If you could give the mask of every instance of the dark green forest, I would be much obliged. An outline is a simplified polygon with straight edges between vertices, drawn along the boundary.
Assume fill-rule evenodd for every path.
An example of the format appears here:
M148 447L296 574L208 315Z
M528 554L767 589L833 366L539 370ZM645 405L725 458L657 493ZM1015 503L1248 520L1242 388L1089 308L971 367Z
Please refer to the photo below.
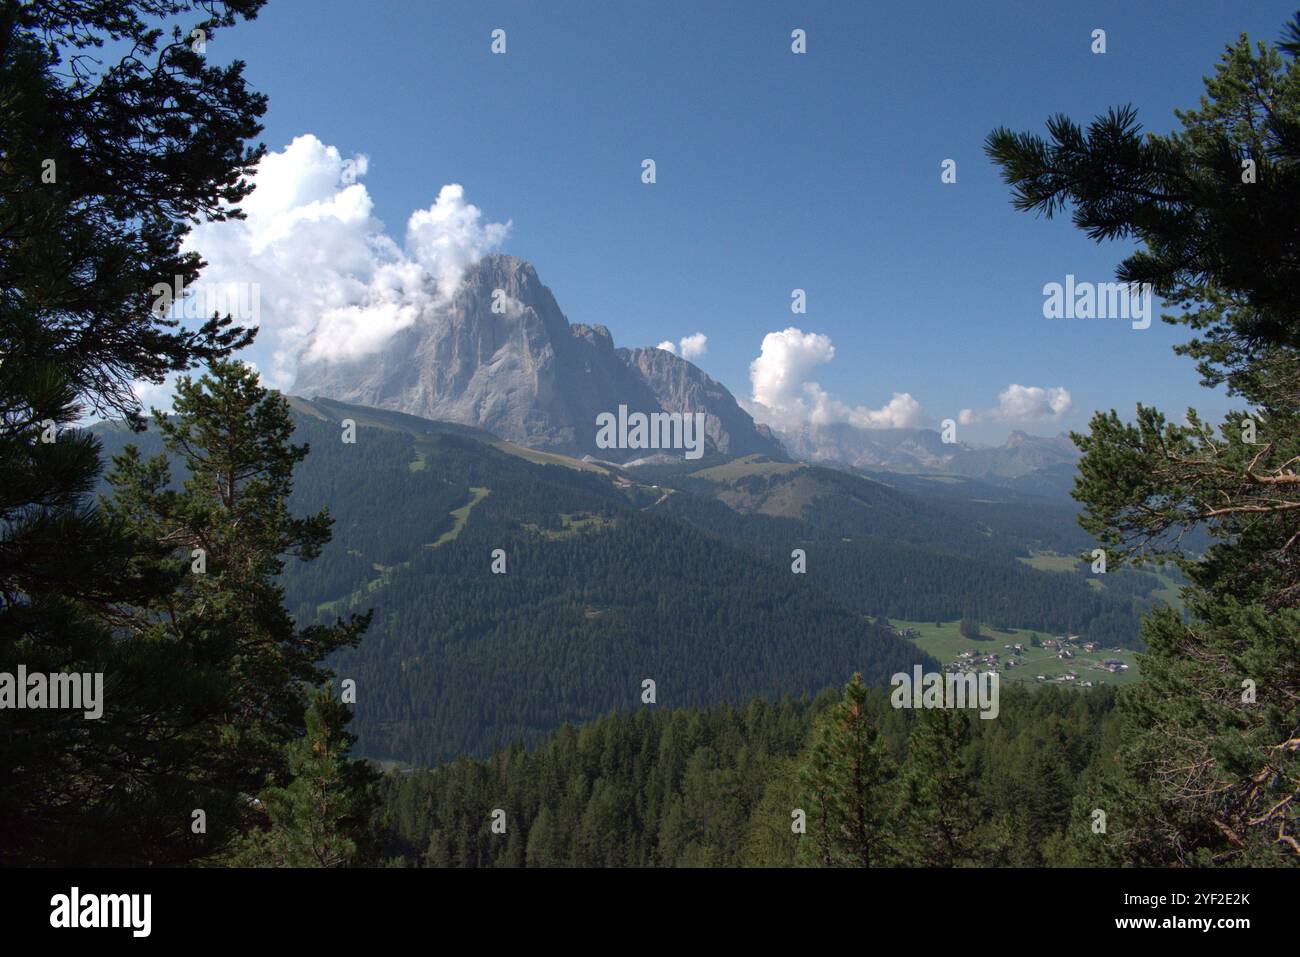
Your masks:
M434 769L389 773L380 785L387 826L382 853L389 864L423 867L566 866L817 866L817 788L805 780L815 724L833 712L842 695L833 689L812 698L755 699L740 707L662 709L648 705L633 713L613 714L549 734L533 748L507 747L483 759L461 758ZM1011 686L1003 689L1001 714L993 721L963 716L959 745L950 751L931 747L917 712L894 710L882 690L864 692L865 716L879 732L883 763L872 799L881 812L879 865L1043 866L1074 861L1073 845L1096 837L1087 826L1071 831L1071 804L1092 764L1112 760L1114 690L1027 689ZM792 811L809 812L808 831L793 832ZM504 811L504 833L492 831L493 811ZM917 778L943 784L938 792L917 788ZM949 811L962 817L954 823L940 817ZM941 837L951 822L952 842Z
M639 479L532 463L492 446L482 433L339 404L295 400L295 438L313 449L297 470L289 504L296 513L331 509L334 536L315 561L286 565L285 593L298 621L327 623L342 612L375 610L367 640L330 660L339 675L356 679L359 754L409 765L424 765L514 742L531 743L560 725L639 706L642 680L654 679L660 706L695 707L788 694L814 694L856 671L875 686L917 662L938 665L872 621L879 616L939 620L970 616L991 625L1085 634L1108 644L1135 644L1143 595L1120 591L1126 581L1143 594L1156 579L1130 570L1114 576L1105 592L1089 587L1084 576L1035 570L1015 560L1029 548L1010 531L982 526L939 505L853 475L815 469L824 496L800 519L738 513L714 498L697 482L666 497ZM457 524L451 513L474 502L456 538L434 545ZM807 554L807 573L792 575L790 553L797 547ZM353 415L357 442L343 443L341 422ZM506 573L492 574L493 550L505 552ZM104 430L108 450L126 433ZM886 538L936 539L930 547Z

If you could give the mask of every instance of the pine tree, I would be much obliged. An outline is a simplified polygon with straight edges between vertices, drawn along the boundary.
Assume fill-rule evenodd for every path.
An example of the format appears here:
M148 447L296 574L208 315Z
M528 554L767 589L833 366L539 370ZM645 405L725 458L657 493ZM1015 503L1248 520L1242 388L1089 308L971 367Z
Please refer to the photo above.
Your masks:
M526 852L526 866L543 868L564 866L567 862L566 856L557 835L552 813L549 807L543 806L538 813L529 830Z
M331 678L321 662L337 648L355 644L369 623L369 613L333 624L297 628L284 606L280 579L286 555L310 561L329 540L331 520L327 511L295 519L287 509L294 466L308 454L308 447L289 444L293 428L286 400L260 386L256 373L236 360L216 360L201 379L179 378L171 416L154 415L166 448L186 471L182 489L174 488L167 456L144 460L133 445L117 457L109 479L114 494L104 502L105 514L168 552L151 560L158 575L181 573L176 589L116 613L125 628L143 640L186 648L211 688L205 720L187 732L187 740L209 769L207 850L218 851L234 830L245 828L246 795L255 794L270 779L281 782L305 728L306 692Z
M974 796L975 784L967 756L971 735L971 719L967 710L940 708L920 711L910 737L908 754L900 770L895 818L898 835L897 846L900 860L907 865L929 867L952 867L975 862L976 832L980 824L979 808Z
M191 810L202 800L204 768L183 737L207 699L203 676L183 648L122 640L103 619L115 602L146 602L174 587L175 577L158 568L142 568L141 556L161 556L159 548L85 503L99 470L99 444L92 436L69 427L80 411L74 387L53 363L31 364L0 362L0 400L9 411L0 423L0 671L13 675L20 664L32 673L72 672L103 676L102 714L94 720L64 709L5 710L0 731L0 863L50 866L65 863L173 862L194 851L186 836Z
M792 761L775 761L770 778L751 816L743 864L752 867L794 867L798 861L801 842L812 839L807 836L807 809L799 807L802 797L797 776L797 769ZM805 817L801 822L796 815L802 810ZM803 833L796 829L801 823L803 827Z
M883 744L867 713L867 689L857 673L845 687L843 699L818 720L813 732L812 740L800 770L800 781L807 804L808 839L800 844L801 856L821 866L879 866L889 849L885 831L889 803L887 788L890 781Z
M158 3L110 0L89 4L0 0L0 364L0 671L72 672L104 675L104 716L90 721L68 711L8 712L0 735L0 864L184 863L202 850L191 829L191 810L206 799L208 775L184 737L211 696L206 677L187 649L120 634L114 607L148 601L170 590L174 582L152 559L158 546L99 514L88 499L101 468L98 442L74 427L88 411L131 418L139 410L130 387L135 379L159 383L168 373L226 354L253 338L221 316L188 330L152 310L155 283L193 282L201 265L196 255L179 253L180 240L194 221L240 215L234 205L251 190L245 176L262 153L243 144L259 131L265 100L246 89L241 64L212 68L177 34L166 44L168 17L196 11L206 35L255 15L263 0ZM122 52L116 59L85 52L99 47Z
M318 690L306 711L306 733L287 747L287 777L285 785L272 784L260 792L257 799L267 818L265 825L239 840L226 862L233 866L292 867L332 867L355 866L373 862L374 818L377 806L373 785L378 776L368 765L350 759L347 752L356 739L345 729L351 712L325 688Z
M1300 654L1300 476L1293 470L1300 454L1300 327L1293 308L1300 267L1294 254L1300 234L1300 14L1277 49L1242 36L1224 52L1197 109L1178 113L1183 129L1166 137L1142 133L1133 108L1114 109L1085 130L1063 116L1048 122L1049 139L1002 130L991 133L986 148L1014 189L1016 207L1052 215L1072 205L1074 223L1095 239L1134 239L1142 245L1117 270L1123 282L1146 282L1180 312L1164 317L1197 333L1175 351L1195 359L1202 382L1247 403L1215 426L1190 409L1181 423L1141 405L1131 423L1112 412L1095 414L1088 434L1073 436L1083 452L1075 495L1085 505L1081 523L1106 546L1111 567L1152 559L1175 561L1191 583L1182 593L1190 618L1169 610L1154 612L1144 622L1143 682L1121 697L1122 740L1115 771L1093 775L1090 793L1075 802L1070 839L1085 843L1076 857L1148 864L1300 863L1300 678L1294 665ZM1203 556L1182 554L1181 536L1197 526L1208 531L1214 542Z

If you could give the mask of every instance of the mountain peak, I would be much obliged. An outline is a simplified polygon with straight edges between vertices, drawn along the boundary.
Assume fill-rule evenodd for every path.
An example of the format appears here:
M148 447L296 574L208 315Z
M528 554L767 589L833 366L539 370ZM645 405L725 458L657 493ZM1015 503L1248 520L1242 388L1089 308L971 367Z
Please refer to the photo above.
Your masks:
M491 307L499 289L509 299L503 304L508 310L513 302L540 312L549 304L555 304L550 292L541 282L533 266L528 262L506 254L490 254L479 259L466 268L459 286L453 297L453 308L459 301L485 302Z
M570 332L575 337L589 342L601 351L613 351L614 347L612 335L607 327L603 325L591 325L576 323L570 326Z
M483 256L469 265L466 270L466 277L490 275L513 276L523 274L536 281L537 275L531 263L509 254L501 253L490 253Z
M596 446L597 416L627 407L628 412L704 413L706 448L734 455L755 452L783 456L785 452L769 432L759 430L727 390L688 361L663 351L616 349L611 331L603 324L570 324L530 263L505 254L491 254L468 266L455 295L392 336L377 352L340 362L320 360L301 362L292 392L483 428L508 441L576 456L591 454L612 461L639 457L640 449L601 449Z

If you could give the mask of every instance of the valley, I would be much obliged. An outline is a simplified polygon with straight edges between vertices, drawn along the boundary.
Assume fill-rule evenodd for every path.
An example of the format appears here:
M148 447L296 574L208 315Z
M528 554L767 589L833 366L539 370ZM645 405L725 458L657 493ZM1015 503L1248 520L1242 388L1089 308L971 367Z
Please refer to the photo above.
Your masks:
M535 4L267 0L0 0L0 864L41 878L15 904L17 921L50 929L41 885L92 869L157 868L158 921L139 935L184 942L233 912L308 939L311 904L252 889L254 871L328 868L354 913L393 910L399 868L456 867L898 869L865 898L892 921L931 916L944 880L996 890L1002 917L1020 930L1029 896L1043 929L1151 926L1117 912L1161 897L1122 891L1130 873L1208 874L1212 882L1300 863L1300 11L1273 3L1117 5L1094 19L1057 5L586 4L577 18ZM1188 881L1199 896L1237 898L1242 889ZM209 892L176 893L193 874Z
M1132 649L1109 647L1085 648L1085 637L1067 644L1068 657L1062 657L1060 647L1046 645L1063 637L1027 629L981 627L981 637L973 640L959 634L960 620L933 622L895 620L890 623L894 630L948 667L962 667L978 671L996 667L1003 681L1035 686L1057 684L1066 687L1122 686L1141 679L1137 655ZM995 654L1001 661L994 667L982 659ZM1103 664L1108 660L1118 663L1124 667L1113 670Z
M640 681L654 678L662 707L690 707L819 692L858 670L875 685L917 663L935 669L967 649L933 624L973 614L997 637L1086 633L1130 663L1139 608L1159 582L1133 573L1128 589L1093 589L1083 576L1066 573L1054 547L1073 538L1059 507L974 485L889 475L867 476L755 453L625 467L522 446L477 428L329 400L290 397L298 441L310 443L311 453L297 471L290 506L300 513L330 506L335 538L316 562L288 565L283 579L289 606L304 624L374 608L374 623L362 644L336 654L336 671L357 681L357 753L403 765L426 765L518 741L527 743L562 725L640 706ZM1025 664L1005 673L1014 682L1054 683L1067 669L1059 659L1027 653ZM127 433L100 426L107 453L127 440ZM791 574L790 555L796 547L807 554L807 574ZM491 555L500 548L507 556L507 574L491 574ZM356 444L340 442L339 422L356 422ZM1135 668L1099 678L1115 685L1137 677ZM904 621L921 633L915 641L895 633ZM133 438L149 452L154 436ZM871 623L883 614L893 628Z

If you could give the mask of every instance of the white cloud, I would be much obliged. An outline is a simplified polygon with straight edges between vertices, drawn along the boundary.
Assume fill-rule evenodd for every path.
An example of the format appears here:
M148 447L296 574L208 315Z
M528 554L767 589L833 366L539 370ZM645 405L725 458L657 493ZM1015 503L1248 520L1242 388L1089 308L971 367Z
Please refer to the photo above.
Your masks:
M137 380L132 383L132 389L140 408L141 414L147 418L156 407L160 412L171 413L174 394L175 382L180 373L169 373L162 383L154 383L141 380Z
M893 393L890 401L879 410L871 410L861 406L849 411L848 422L861 428L917 428L925 426L930 420L919 402L908 393Z
M510 224L492 223L480 226L481 209L464 201L464 190L460 184L450 184L442 187L435 202L429 208L413 212L408 222L406 245L408 253L436 279L442 296L448 297L454 293L466 268L485 253L499 246L508 237Z
M1047 420L1058 420L1070 410L1072 403L1071 393L1063 387L1047 388L1032 386L1028 387L1013 383L1000 393L997 407L981 410L963 409L958 417L962 425L970 425L982 422L1025 422Z
M752 402L745 405L760 420L781 429L790 429L805 425L849 424L865 429L923 427L930 418L919 402L908 393L893 393L889 402L879 409L848 405L832 396L810 377L817 366L830 362L835 357L835 348L828 336L818 333L806 333L794 326L779 332L768 333L764 338L759 356L751 364Z
M683 337L677 345L668 339L658 344L657 348L680 356L685 359L692 361L703 356L707 353L708 336L701 332L692 335Z
M198 225L187 237L183 248L197 250L209 264L196 287L234 282L257 289L255 315L235 317L238 321L262 326L259 344L272 347L272 366L266 380L279 388L291 384L298 356L339 361L372 352L454 292L468 264L499 246L508 236L511 223L483 223L480 209L464 200L464 189L457 184L444 185L431 205L410 214L403 246L386 235L383 224L372 215L373 203L364 185L354 181L366 173L370 162L363 154L347 158L309 133L296 138L282 150L264 156L252 178L258 188L241 204L247 219Z
M753 400L777 412L802 409L804 385L815 367L834 359L835 349L829 338L819 333L805 333L793 326L783 331L768 333L762 343L759 357L753 360L750 367Z
M708 338L704 333L698 332L692 335L684 337L680 340L681 356L689 361L706 355Z

